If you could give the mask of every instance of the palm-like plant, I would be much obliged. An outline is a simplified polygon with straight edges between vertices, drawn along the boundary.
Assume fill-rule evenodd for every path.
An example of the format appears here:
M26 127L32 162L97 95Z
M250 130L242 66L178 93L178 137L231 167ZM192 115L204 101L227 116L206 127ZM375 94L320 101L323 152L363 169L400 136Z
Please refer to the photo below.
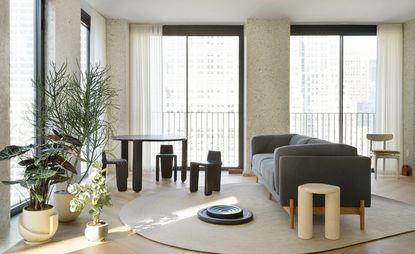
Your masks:
M38 146L33 145L23 146L10 145L0 151L0 160L7 160L15 157L19 157L19 165L24 167L25 169L21 179L13 181L1 181L5 184L19 184L28 190L30 195L28 207L25 209L36 211L47 209L51 206L48 203L51 186L69 180L68 171L71 175L77 173L75 167L66 159L74 156L74 148L79 146L80 142L72 137L60 137L55 135L51 135L46 143Z
M116 107L114 103L114 99L117 95L116 90L110 86L108 68L102 68L97 66L86 72L81 74L77 73L68 74L66 63L59 67L53 64L44 84L40 83L36 83L37 87L41 90L44 95L44 107L40 113L41 119L40 123L42 128L50 129L55 127L61 134L77 137L82 144L76 151L78 155L86 160L87 164L87 169L84 175L80 176L79 183L86 175L93 162L99 159L101 151L107 143L113 132L113 126L111 122L107 120L112 110ZM75 163L75 167L78 167L79 159Z

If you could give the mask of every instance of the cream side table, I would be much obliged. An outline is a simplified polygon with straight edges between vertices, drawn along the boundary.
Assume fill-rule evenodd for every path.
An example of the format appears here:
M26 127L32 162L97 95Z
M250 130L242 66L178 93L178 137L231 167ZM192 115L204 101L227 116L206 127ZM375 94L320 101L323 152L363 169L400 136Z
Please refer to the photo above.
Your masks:
M308 184L300 185L298 188L298 237L302 239L311 239L313 235L313 194L325 194L325 238L333 240L339 239L340 235L340 187L326 184L314 183L310 183Z

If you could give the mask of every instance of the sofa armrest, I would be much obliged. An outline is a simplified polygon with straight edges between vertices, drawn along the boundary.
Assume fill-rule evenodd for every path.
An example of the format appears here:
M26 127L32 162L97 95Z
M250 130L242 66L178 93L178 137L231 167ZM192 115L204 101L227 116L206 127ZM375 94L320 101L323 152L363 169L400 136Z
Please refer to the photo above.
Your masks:
M282 135L257 135L252 138L251 143L251 157L256 154L261 153L270 153L274 152L275 149L279 147L288 145L293 134L284 134Z
M341 207L359 207L359 200L365 200L365 206L370 208L371 200L370 158L361 156L281 156L279 160L279 195L281 205L288 206L291 198L295 200L297 206L298 186L307 183L324 183L339 186L341 189ZM314 206L324 206L324 199L317 197L314 200Z

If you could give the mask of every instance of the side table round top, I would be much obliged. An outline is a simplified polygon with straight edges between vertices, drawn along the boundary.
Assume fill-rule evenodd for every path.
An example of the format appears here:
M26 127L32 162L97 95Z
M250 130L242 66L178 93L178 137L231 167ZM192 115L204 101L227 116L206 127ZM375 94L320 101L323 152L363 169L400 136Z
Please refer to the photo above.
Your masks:
M307 183L309 184L304 184L299 186L298 188L300 189L300 188L308 192L316 194L327 194L335 192L340 191L340 187L332 185L319 183Z

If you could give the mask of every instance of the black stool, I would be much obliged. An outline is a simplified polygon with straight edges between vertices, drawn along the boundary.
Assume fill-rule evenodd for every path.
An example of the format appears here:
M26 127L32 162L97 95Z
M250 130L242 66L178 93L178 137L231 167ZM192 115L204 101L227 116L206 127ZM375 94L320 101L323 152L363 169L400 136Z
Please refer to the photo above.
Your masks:
M156 181L159 181L159 174L160 168L159 161L161 165L162 177L163 178L171 178L172 171L174 171L174 182L176 182L177 178L177 155L173 153L173 145L161 145L160 148L160 152L156 157ZM174 161L174 165L173 167L173 163Z
M201 162L190 162L190 192L197 192L198 190L199 169L200 165L205 167L205 195L211 195L213 191L220 191L221 173L221 164L222 166L221 157L221 151L208 151L207 161Z
M103 168L107 168L107 165L112 164L116 165L116 177L117 187L118 191L126 191L127 189L128 168L128 163L126 159L114 159L108 160L105 152L102 152L102 160Z

